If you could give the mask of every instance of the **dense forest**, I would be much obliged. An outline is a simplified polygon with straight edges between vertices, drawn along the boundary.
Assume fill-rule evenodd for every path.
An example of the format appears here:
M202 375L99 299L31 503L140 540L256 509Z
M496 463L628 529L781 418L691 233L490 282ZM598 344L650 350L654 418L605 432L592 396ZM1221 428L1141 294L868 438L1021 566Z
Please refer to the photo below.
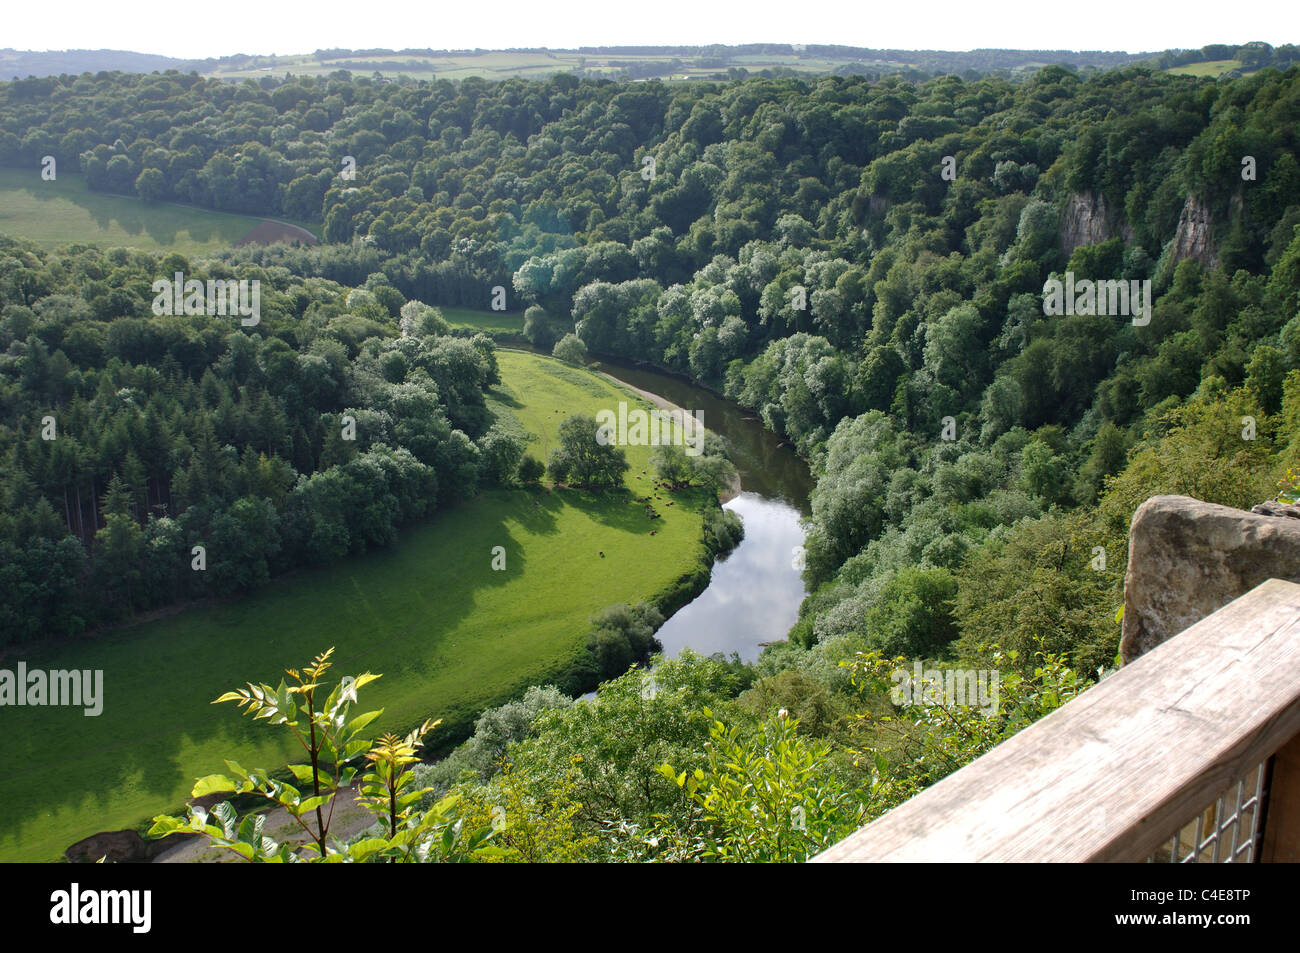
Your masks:
M194 270L182 259L83 248L51 256L10 243L4 260L20 264L4 308L5 504L0 552L6 598L0 616L2 642L55 639L180 599L248 591L292 565L319 564L394 541L397 526L432 511L436 505L512 479L523 452L521 439L492 426L483 392L498 379L492 342L451 337L436 309L403 299L388 285L348 290L321 279L291 279L283 268L258 272L264 294L259 336L244 333L229 317L155 317L136 300L158 273L214 274ZM203 547L201 572L192 571L193 546Z
M1277 494L1300 445L1300 66L1218 81L1133 67L1084 76L1053 66L1024 79L781 78L681 85L582 81L383 83L348 76L229 84L176 73L36 78L0 85L0 164L38 170L43 155L84 173L92 189L323 223L323 245L243 247L194 263L73 247L49 254L15 241L0 247L0 402L4 628L11 639L72 632L87 622L86 587L107 619L185 595L172 551L197 534L249 552L210 578L234 591L283 562L319 560L391 540L395 527L444 497L511 474L519 453L485 413L481 392L495 377L490 341L451 338L430 305L488 307L495 286L526 312L524 335L546 349L572 331L591 352L645 360L685 374L754 409L812 463L817 479L806 543L809 596L788 642L771 647L755 667L687 656L661 666L649 701L636 671L605 687L601 706L575 705L539 688L510 709L486 713L473 740L431 773L484 817L504 797L533 805L541 833L517 859L799 859L1041 713L1043 680L1074 690L1105 671L1116 654L1128 521L1143 499L1171 491L1244 508ZM978 737L950 726L914 738L882 721L867 652L1018 672L1025 682ZM204 275L262 279L266 303L260 326L149 316L151 279L191 268ZM721 814L735 766L760 751L824 812L794 840L754 843L745 803ZM1148 323L1089 306L1053 316L1043 306L1046 281L1149 281L1155 298ZM346 447L336 438L341 414L371 420L368 442ZM70 439L41 440L47 413Z

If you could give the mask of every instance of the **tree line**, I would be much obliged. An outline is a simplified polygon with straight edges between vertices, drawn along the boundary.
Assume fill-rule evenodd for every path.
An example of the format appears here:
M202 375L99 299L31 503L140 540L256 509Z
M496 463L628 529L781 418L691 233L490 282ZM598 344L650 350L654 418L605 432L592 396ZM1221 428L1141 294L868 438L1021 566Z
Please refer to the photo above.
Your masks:
M442 502L473 496L479 486L513 482L524 449L521 438L494 426L483 393L499 380L493 345L486 337L453 338L437 309L406 299L378 276L367 290L255 268L242 276L262 283L262 315L257 328L242 328L237 317L152 316L148 303L153 277L178 270L203 278L216 274L179 257L84 248L52 253L7 240L0 254L4 276L0 290L0 402L4 406L0 479L5 495L0 527L4 601L0 623L5 642L65 636L180 599L245 592L294 566L321 564L394 541L398 526L431 513Z

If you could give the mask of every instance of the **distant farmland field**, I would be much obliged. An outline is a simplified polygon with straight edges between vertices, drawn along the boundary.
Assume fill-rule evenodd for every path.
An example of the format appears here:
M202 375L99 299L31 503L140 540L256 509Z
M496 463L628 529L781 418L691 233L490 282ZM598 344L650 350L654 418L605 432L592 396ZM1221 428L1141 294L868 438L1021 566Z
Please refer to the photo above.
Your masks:
M588 71L594 73L612 73L626 67L681 64L669 72L673 79L703 78L726 73L726 66L700 66L692 56L682 59L667 53L650 54L625 52L601 53L569 51L515 51L446 52L433 55L393 53L370 55L356 53L340 58L320 59L310 54L254 58L237 66L224 64L207 71L205 75L230 80L290 74L311 76L324 75L344 68L359 76L377 73L388 78L404 75L417 79L461 79L476 76L491 80L514 78L543 79L557 72ZM783 67L805 72L828 72L843 62L786 53L734 56L734 64L756 70L768 67Z
M1205 61L1171 68L1166 72L1182 75L1216 77L1230 70L1239 68L1244 65L1241 61L1233 59L1225 60Z
M265 242L280 237L295 237L302 234L295 225L287 227L255 217L211 211L169 203L147 204L136 198L90 191L83 175L61 171L55 181L42 181L37 169L28 170L0 169L0 234L31 240L46 249L70 243L133 247L143 250L174 250L187 255L231 247L249 240Z

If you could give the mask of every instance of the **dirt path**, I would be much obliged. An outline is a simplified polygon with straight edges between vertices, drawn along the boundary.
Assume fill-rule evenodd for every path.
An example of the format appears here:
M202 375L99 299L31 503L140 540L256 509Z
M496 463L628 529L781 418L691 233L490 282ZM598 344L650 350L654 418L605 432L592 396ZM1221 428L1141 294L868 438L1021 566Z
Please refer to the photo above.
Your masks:
M336 798L337 802L330 827L330 836L345 840L369 828L374 822L374 816L357 803L355 786L340 790ZM159 853L152 859L152 863L239 863L243 860L230 851L210 847L206 838L189 838ZM281 807L265 812L263 834L279 842L304 843L310 839L293 818Z
M612 376L599 370L598 374L617 385L634 393L649 401L661 410L678 410L685 414L690 413L678 405L657 394L640 388ZM738 473L734 473L730 485L719 493L719 502L725 503L739 495L742 489Z

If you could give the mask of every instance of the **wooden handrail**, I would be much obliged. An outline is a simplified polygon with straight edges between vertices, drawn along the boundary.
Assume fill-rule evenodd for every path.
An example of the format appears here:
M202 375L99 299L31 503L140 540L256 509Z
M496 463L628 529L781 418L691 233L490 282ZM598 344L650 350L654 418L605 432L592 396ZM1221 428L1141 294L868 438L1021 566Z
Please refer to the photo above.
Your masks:
M1300 735L1300 585L1273 578L1158 646L1054 712L815 857L812 862L1137 861L1147 857L1231 785ZM1268 805L1271 831L1285 830L1284 811L1294 838L1297 803Z

